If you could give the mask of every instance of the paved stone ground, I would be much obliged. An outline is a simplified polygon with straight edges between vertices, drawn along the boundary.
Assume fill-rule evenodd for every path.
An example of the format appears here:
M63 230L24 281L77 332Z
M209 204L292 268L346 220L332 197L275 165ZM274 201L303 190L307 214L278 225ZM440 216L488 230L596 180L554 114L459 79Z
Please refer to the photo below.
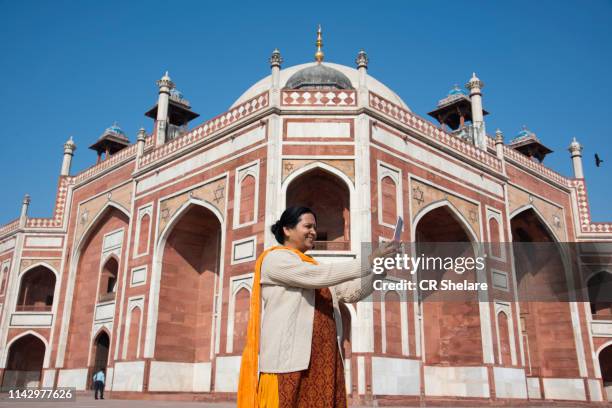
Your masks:
M163 401L133 400L110 399L96 400L93 398L93 394L77 394L76 401L23 401L9 400L7 394L4 393L0 395L0 407L25 408L35 407L38 408L121 408L125 407L134 408L160 408L167 407L190 408L231 408L235 407L235 403L215 403L193 402Z
M236 403L217 403L195 402L166 401L134 400L115 399L95 400L92 394L79 392L76 397L76 401L59 401L55 402L47 401L23 401L9 400L7 393L0 393L0 407L23 408L123 408L162 408L166 407L189 408L234 408ZM524 402L515 406L525 408L535 407L539 408L548 407L584 407L588 405L584 403L578 404L566 402L564 403L546 404L544 401L534 405ZM446 403L443 407L470 407L469 404ZM594 403L591 407L598 407L611 406L604 403ZM366 407L350 406L353 408L368 408ZM432 406L429 403L421 406ZM509 407L512 405L504 405L504 407ZM397 406L393 408L403 408Z

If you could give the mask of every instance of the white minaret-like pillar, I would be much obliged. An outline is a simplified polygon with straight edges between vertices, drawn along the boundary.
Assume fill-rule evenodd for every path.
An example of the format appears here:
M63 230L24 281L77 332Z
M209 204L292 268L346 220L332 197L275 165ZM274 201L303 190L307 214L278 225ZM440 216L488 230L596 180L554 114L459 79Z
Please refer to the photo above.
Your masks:
M269 59L271 70L272 91L271 100L271 106L280 106L280 71L283 60L280 51L276 48L272 53Z
M31 200L29 195L27 194L26 193L22 202L21 213L20 212L19 224L21 228L25 227L26 223L28 210L29 206Z
M486 150L486 134L482 103L482 95L481 91L485 84L474 73L466 85L466 87L470 92L472 120L474 131L475 144L481 149Z
M504 158L503 150L504 144L504 137L502 131L498 128L495 133L495 144L496 154L498 158L498 159L503 160Z
M168 71L165 74L160 80L156 81L159 88L159 92L157 110L156 126L157 130L155 144L158 146L165 143L167 129L169 100L170 96L170 91L176 87L169 76Z
M583 179L584 177L582 161L582 152L583 148L578 141L574 137L568 149L571 155L572 163L573 165L574 177L578 179Z
M76 145L71 136L64 145L64 152L61 170L60 175L63 176L67 176L70 174L71 164L74 153L76 149Z
M367 98L368 93L367 90L367 69L369 61L367 54L364 50L360 50L357 56L355 61L359 75L358 90L358 106L367 106L368 103Z
M143 155L145 146L146 138L146 133L145 129L141 127L138 132L136 141L137 145L137 158L139 158Z

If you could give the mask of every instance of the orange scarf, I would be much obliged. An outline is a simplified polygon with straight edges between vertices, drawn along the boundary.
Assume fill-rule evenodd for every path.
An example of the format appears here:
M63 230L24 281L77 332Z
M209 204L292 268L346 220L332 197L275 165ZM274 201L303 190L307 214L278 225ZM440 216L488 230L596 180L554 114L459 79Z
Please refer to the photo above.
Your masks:
M258 389L258 366L261 324L260 320L261 312L261 286L260 282L261 276L261 268L264 258L269 252L279 249L285 249L290 250L297 254L302 261L314 264L318 264L314 259L298 250L284 246L275 246L266 250L260 255L255 264L255 270L250 301L250 313L247 330L247 338L245 347L242 355L237 398L237 408L256 408L259 406Z

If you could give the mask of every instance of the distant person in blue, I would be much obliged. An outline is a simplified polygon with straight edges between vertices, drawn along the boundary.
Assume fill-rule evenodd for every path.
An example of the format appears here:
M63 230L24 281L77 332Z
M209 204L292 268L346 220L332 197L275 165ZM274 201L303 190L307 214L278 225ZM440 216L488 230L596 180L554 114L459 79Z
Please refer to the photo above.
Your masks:
M105 376L105 372L103 368L102 368L97 372L95 373L93 377L95 394L94 392L95 397L96 401L98 398L98 392L100 392L100 399L104 399L104 392Z

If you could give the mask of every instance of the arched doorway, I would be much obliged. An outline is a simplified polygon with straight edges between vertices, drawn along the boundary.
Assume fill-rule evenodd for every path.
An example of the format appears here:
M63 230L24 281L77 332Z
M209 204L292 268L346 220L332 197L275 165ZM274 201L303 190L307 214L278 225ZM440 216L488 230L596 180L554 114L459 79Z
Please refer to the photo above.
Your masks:
M605 271L601 271L592 276L588 279L587 284L590 305L592 314L594 319L604 319L608 320L612 319L612 273Z
M221 225L219 220L211 210L199 205L192 204L183 210L180 216L172 225L162 250L163 256L162 260L155 351L155 359L164 361L187 362L205 362L211 359L214 325L213 318L216 286L221 256Z
M2 390L13 387L22 388L27 387L36 388L40 386L41 382L43 365L46 347L43 341L35 335L28 334L12 342L9 348L6 368L4 373L2 385Z
M99 288L99 302L109 301L115 299L116 292L117 278L118 274L119 266L117 259L111 256L106 262L103 267L101 272Z
M94 352L93 354L94 358L93 367L94 373L101 369L106 369L108 362L108 356L110 345L110 339L108 334L104 330L94 339Z
M124 238L129 225L129 218L124 212L113 205L109 205L97 216L92 224L83 235L82 241L77 248L77 252L74 259L77 263L74 289L72 301L69 328L66 337L66 353L65 364L66 368L85 368L90 363L87 344L91 339L91 323L94 318L96 303L100 302L100 288L107 289L100 282L100 275L109 259L104 256L109 247L115 248L121 244L121 253L126 254Z
M299 176L291 182L287 189L286 198L286 207L303 206L311 208L317 216L317 239L314 250L350 250L350 192L346 183L337 176L320 168L315 168Z
M429 365L456 366L466 366L483 365L483 354L480 315L477 291L467 292L420 291L421 310L423 315L424 349L425 363ZM429 211L418 220L415 231L416 253L424 258L443 259L476 258L473 243L474 238L458 215L447 205L442 205ZM471 283L477 283L476 269L452 269L433 262L427 269L420 268L418 272L418 280L435 280L439 282L446 280L456 283L467 281Z
M574 378L579 376L578 364L571 317L570 305L567 301L568 290L561 249L558 245L552 232L534 209L529 208L512 217L511 224L514 260L520 305L521 331L528 375L536 377Z
M599 352L599 359L600 369L602 377L602 381L607 395L607 400L612 400L612 344L607 346Z
M102 369L106 372L106 369L108 364L108 360L110 345L110 340L109 336L107 332L103 330L98 334L94 340L92 357L93 355L93 363L91 368L90 375L88 375L88 382L92 383L91 379L92 375Z
M42 265L39 265L24 273L21 278L19 293L16 307L16 311L51 311L52 306L56 280L55 275L50 269Z

